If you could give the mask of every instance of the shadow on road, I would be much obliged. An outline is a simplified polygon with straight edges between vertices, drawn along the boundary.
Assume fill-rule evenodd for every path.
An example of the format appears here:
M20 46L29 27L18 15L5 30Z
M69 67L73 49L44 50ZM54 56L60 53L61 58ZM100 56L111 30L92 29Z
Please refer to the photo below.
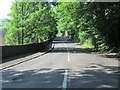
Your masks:
M116 54L116 55L108 55L103 53L103 54L101 52L93 50L92 48L86 48L79 45L76 45L72 42L70 41L63 40L63 41L58 41L58 40L54 41L55 44L61 44L62 45L62 47L55 47L54 50L52 51L52 53L67 53L69 51L69 53L72 53L73 54L85 53L85 54L96 54L99 55L100 57L102 57L102 58L115 58L115 59L119 59L120 58L120 54ZM67 44L67 46L64 46L64 44ZM76 47L76 46L78 46ZM63 45L62 44L63 44Z
M107 58L114 58L119 60L120 62L120 54L114 55L108 55L102 54L104 55L100 55L100 57Z
M59 69L53 70L49 68L41 68L43 69L27 70L23 71L19 71L12 69L6 70L2 72L3 76L3 84L2 82L3 88L61 88L62 83L63 79L64 71L66 70L62 69Z
M67 48L68 50L67 49L66 51L66 47L57 47L59 48L55 48L52 52L57 53L67 53L69 51L69 53L76 53L74 54L79 53L86 53L90 54L90 53L94 52L94 51L88 48L79 48L69 47Z
M114 66L105 66L98 64L92 64L91 66L85 67L86 68L82 71L75 71L71 72L73 73L70 78L71 78L71 83L70 88L73 88L71 87L76 88L118 88L119 86L118 81L120 78L119 79L119 74L118 67ZM98 68L99 66L99 70ZM100 69L101 68L103 69ZM76 73L78 74L75 74Z
M76 47L76 46L73 42L69 41L54 41L55 44L61 44L62 47L55 47L53 51L51 52L58 53L67 53L69 50L69 53L86 53L91 54L89 53L95 52L95 51L89 48L79 47L80 48ZM64 45L65 43L67 46ZM78 46L78 45L77 44L77 46ZM62 45L62 44L63 44L63 45Z
M52 70L51 68L43 68L41 69L30 70L22 71L17 71L13 69L11 69L3 71L3 88L61 88L63 81L64 77L65 69L56 69ZM69 84L68 88L114 88L118 87L118 67L112 66L103 66L98 64L91 64L96 66L92 67L94 66L83 67L86 69L82 71L73 71L69 69L68 72L69 70L69 75L68 77L70 78L70 86ZM98 67L104 68L102 69L104 70L100 69L94 69ZM93 68L92 70L89 68ZM70 74L70 73L74 73L72 74ZM109 72L110 70L110 74Z

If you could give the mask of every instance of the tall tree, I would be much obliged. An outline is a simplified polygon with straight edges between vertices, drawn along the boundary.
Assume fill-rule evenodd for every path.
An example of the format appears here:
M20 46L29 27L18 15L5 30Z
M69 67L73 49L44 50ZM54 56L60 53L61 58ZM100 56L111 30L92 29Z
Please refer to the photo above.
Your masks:
M13 3L11 10L13 11L10 14L10 15L12 18L9 23L8 32L6 36L6 40L8 44L22 44L37 43L47 40L55 36L56 28L56 22L53 16L52 17L51 3L45 2L17 2ZM19 34L16 34L17 33Z

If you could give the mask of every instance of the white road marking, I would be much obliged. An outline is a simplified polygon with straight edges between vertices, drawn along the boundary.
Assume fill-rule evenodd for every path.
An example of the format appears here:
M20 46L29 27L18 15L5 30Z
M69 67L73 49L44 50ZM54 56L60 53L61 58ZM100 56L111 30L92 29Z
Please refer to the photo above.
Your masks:
M63 83L62 88L65 89L67 88L67 83L68 79L67 81L68 75L68 70L65 70L65 73Z
M64 80L63 81L62 90L66 90L68 81L68 70L65 70ZM68 55L67 60L69 63L70 59L69 50L67 46L67 45L64 44L64 45L67 49Z
M68 53L68 63L70 61L70 57Z

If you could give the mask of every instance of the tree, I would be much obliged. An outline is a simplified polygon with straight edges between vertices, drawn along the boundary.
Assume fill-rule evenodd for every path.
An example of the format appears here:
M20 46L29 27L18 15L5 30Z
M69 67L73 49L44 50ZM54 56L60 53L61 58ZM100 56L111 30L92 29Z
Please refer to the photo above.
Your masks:
M10 14L10 15L12 18L9 23L7 27L8 31L8 32L6 36L6 40L8 44L22 44L37 43L47 40L54 37L56 33L55 34L56 30L56 22L53 16L52 15L51 7L51 3L45 2L17 2L13 3L11 10L13 11Z
M81 2L62 2L58 4L55 9L57 15L54 16L56 17L58 26L57 26L59 31L63 31L68 33L67 36L72 40L88 47L91 47L95 49L96 50L114 52L118 52L120 49L120 44L119 46L120 38L120 34L118 30L119 24L118 26L120 14L118 11L120 7L119 4L120 3L99 3L85 2L87 3Z

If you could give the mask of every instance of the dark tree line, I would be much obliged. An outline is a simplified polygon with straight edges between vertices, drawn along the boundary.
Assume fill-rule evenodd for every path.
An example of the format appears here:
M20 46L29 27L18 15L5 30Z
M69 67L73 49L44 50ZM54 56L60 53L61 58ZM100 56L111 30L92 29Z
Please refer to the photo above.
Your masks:
M102 3L94 2L85 2L87 3L79 2L61 2L63 3L58 3L58 4L55 9L57 13L56 18L58 21L58 30L61 32L67 33L66 36L67 36L72 40L81 44L88 47L93 48L96 50L114 52L118 52L120 49L120 34L119 27L120 15L119 8L120 10L120 5L119 3L109 2L100 2Z

